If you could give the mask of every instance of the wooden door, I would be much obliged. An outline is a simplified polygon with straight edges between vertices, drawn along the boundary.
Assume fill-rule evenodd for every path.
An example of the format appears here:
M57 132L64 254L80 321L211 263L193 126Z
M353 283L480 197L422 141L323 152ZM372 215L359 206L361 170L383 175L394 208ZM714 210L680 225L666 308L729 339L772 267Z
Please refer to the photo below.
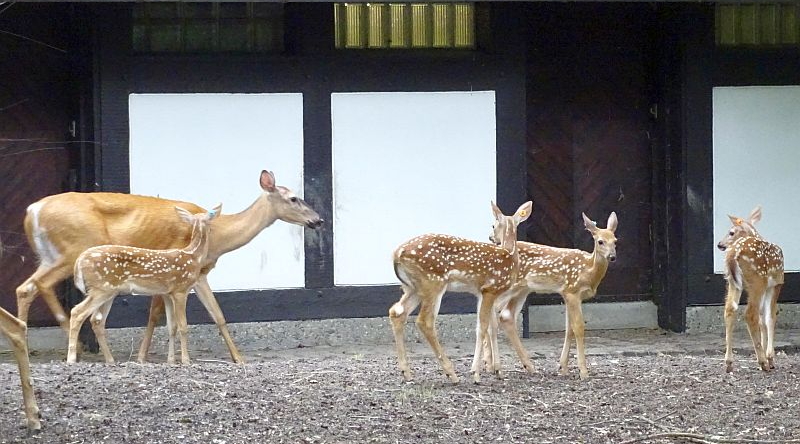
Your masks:
M651 68L653 47L650 43L655 21L652 10L646 5L600 4L533 4L529 8L530 21L537 31L529 36L527 61L528 157L529 194L534 202L534 211L525 233L530 241L564 247L575 247L590 251L594 243L582 224L581 211L604 227L611 210L619 216L618 239L618 261L611 265L597 295L600 302L652 299L653 247L650 235L652 216L652 160L650 135L653 122L651 112L653 82ZM538 296L530 299L532 303L548 303L558 299Z

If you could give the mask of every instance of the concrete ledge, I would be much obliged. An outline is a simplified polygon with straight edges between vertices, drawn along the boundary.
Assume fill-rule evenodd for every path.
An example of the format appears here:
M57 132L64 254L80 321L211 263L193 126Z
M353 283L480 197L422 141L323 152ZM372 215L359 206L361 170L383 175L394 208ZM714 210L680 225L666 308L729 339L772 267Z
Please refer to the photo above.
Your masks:
M361 318L228 324L229 329L238 348L244 352L252 351L281 350L306 347L356 345L394 345L394 340L388 317L375 318ZM440 315L437 321L437 328L441 341L454 343L474 340L474 334L477 317L473 314L461 315ZM189 345L191 350L209 352L221 356L227 356L227 350L215 324L189 325ZM66 353L67 343L66 333L56 327L31 328L28 333L28 343L30 351L55 352ZM145 328L142 327L108 329L109 344L116 357L127 360L129 356L134 360ZM166 327L156 327L151 353L165 354L167 345ZM406 327L406 339L408 343L424 341L414 323L417 317L411 316ZM7 344L0 340L0 350L8 350Z
M593 330L643 328L658 328L657 307L652 301L643 301L639 302L601 303L587 303L582 305L586 330ZM530 332L540 332L565 331L565 305L561 305L530 306L529 310L530 318Z
M306 347L360 345L393 345L394 341L388 317L374 318L361 318L228 324L230 331L238 348L243 352L281 350ZM627 303L592 303L583 305L587 330L607 329L657 328L656 307L651 301ZM442 315L437 318L437 329L442 343L469 343L475 339L476 314ZM215 324L189 325L189 349L223 357L227 357L227 350ZM135 358L142 337L143 327L109 329L108 334L109 343L116 357L123 360ZM29 349L33 351L65 353L67 344L66 334L58 327L46 328L30 328L29 333ZM533 332L564 331L564 306L532 306L530 310ZM166 353L167 336L165 327L157 327L151 352L161 355ZM416 317L412 315L406 327L406 343L425 342L414 324ZM7 349L5 342L0 340L0 349Z
M713 332L724 333L724 316L723 314L724 306L720 305L716 306L697 306L687 307L686 312L686 333L698 333ZM796 329L800 328L800 304L778 304L778 312L776 329ZM745 329L743 317L747 305L743 305L738 308L737 315L738 319L736 329Z

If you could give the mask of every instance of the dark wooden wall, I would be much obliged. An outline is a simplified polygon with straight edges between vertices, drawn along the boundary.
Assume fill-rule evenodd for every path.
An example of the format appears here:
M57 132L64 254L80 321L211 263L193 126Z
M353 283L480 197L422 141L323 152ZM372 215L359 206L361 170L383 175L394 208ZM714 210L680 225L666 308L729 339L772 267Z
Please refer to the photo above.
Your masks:
M514 4L492 5L493 35L478 51L346 51L333 49L333 12L331 4L286 4L287 38L285 53L269 55L204 54L200 55L161 54L145 55L130 54L129 15L128 5L106 5L96 8L101 72L99 78L101 115L98 125L103 154L97 165L103 190L128 192L128 97L129 93L302 92L304 97L304 191L306 200L327 220L332 220L331 116L330 95L335 92L380 91L444 91L495 90L496 99L498 203L504 208L516 208L525 198L525 86L524 43L521 39L524 22ZM401 294L398 286L338 287L333 285L333 227L329 225L312 236L306 236L306 286L299 289L229 292L217 298L229 322L260 321L350 317L384 316ZM147 298L123 297L117 300L109 318L109 326L141 325L146 318ZM442 313L462 313L475 311L475 297L455 294L447 296L442 305ZM190 297L188 315L191 322L210 322L209 317L199 303ZM256 166L253 173L269 165Z
M652 293L653 246L651 240L653 175L652 143L654 118L650 107L655 104L654 71L658 47L654 44L658 16L650 5L558 3L536 3L527 5L529 33L527 67L527 161L530 195L534 202L533 215L527 229L527 237L535 242L564 247L575 247L590 251L593 247L592 239L582 223L581 211L604 227L611 211L615 211L619 219L618 238L618 261L612 264L599 290L597 301L651 299ZM530 298L532 303L551 302L558 299L537 295Z
M2 6L0 17L0 29L6 32L0 34L0 156L0 234L4 256L0 259L0 306L16 314L15 288L36 269L36 260L29 247L23 231L23 220L27 206L41 197L76 187L78 175L70 172L79 162L80 145L73 142L77 139L68 133L69 124L76 114L77 102L75 75L77 53L72 26L73 9L71 5L15 3ZM49 311L40 300L32 306L30 317L31 325L53 325L54 321Z

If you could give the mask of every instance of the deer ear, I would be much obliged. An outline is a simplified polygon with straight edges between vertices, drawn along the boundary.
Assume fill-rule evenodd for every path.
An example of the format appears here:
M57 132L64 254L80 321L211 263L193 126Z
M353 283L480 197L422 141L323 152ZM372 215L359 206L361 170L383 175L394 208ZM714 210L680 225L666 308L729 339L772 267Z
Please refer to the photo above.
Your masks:
M607 229L613 232L615 232L618 224L618 220L615 212L612 212L609 217L607 223Z
M491 206L493 213L495 219L498 220L503 216L503 213L495 203L494 201L491 201Z
M275 182L275 178L273 173L269 171L262 170L260 177L260 185L265 191L272 192L276 191Z
M740 218L735 216L729 215L728 216L733 226L741 226L743 222L744 221Z
M593 234L597 231L597 227L595 223L584 214L586 213L582 213L582 216L586 230Z
M751 225L754 225L761 220L762 214L760 205L757 205L751 212L749 217L749 221Z
M186 222L191 223L193 222L193 214L187 210L178 206L174 206L175 210L179 217Z
M221 212L222 204L223 203L219 203L218 205L213 208L208 212L209 216L209 220L212 220L219 216Z
M519 207L514 216L515 221L518 225L528 219L531 214L532 210L532 201L527 201Z

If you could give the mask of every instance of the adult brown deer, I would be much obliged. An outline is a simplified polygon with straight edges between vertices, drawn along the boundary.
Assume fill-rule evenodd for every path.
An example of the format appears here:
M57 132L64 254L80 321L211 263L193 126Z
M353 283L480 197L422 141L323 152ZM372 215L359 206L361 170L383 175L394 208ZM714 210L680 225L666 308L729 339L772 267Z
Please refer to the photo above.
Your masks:
M533 372L533 365L521 342L517 328L517 318L529 293L559 293L565 302L566 312L565 339L560 358L560 372L564 375L568 374L568 359L572 338L576 340L577 358L581 380L589 376L585 361L584 332L584 321L582 311L582 302L595 296L599 285L606 273L609 263L616 260L616 238L615 233L618 223L617 215L613 211L608 218L606 229L600 228L584 214L582 214L585 227L591 234L594 240L594 249L591 254L578 249L560 248L525 242L516 242L520 262L519 277L521 284L498 301L500 323L513 348L517 353L526 371ZM498 370L501 364L496 360L489 360L488 363Z
M493 202L492 207L496 219L493 237L500 246L447 235L429 234L416 237L400 245L393 254L394 269L404 291L401 299L390 308L389 313L395 339L399 367L406 381L411 380L411 371L408 365L404 339L405 326L409 315L416 307L420 307L416 324L429 343L449 379L453 382L459 382L453 367L438 339L435 324L443 295L448 290L470 292L478 297L478 321L476 329L476 349L471 369L475 383L480 381L481 344L487 341L495 343L488 338L497 333L491 329L495 313L493 307L497 298L513 287L517 280L519 261L516 248L517 226L530 216L532 201L521 205L513 216L505 216ZM489 351L494 355L498 354L496 349Z
M175 215L174 207L179 206L193 213L206 211L195 204L152 197L115 193L64 193L43 198L28 207L24 225L29 243L40 259L40 264L35 273L17 288L18 315L23 322L27 321L29 306L40 292L63 329L68 330L67 317L56 296L54 289L57 284L72 275L75 260L86 248L108 244L124 245L153 249L179 248L188 244L192 229ZM265 228L280 220L314 229L320 227L323 221L316 212L288 188L276 185L274 174L265 170L260 174L260 185L263 191L252 205L240 213L220 216L210 226L209 250L194 290L218 327L234 362L244 362L229 333L226 322L207 280L207 275L214 267L219 257L246 244ZM151 299L150 316L138 357L140 363L146 359L154 328L164 311L164 302L159 296Z
M177 329L180 337L183 364L189 364L187 336L186 305L188 293L195 284L208 251L208 234L210 222L220 214L220 205L206 213L193 214L179 207L174 207L180 218L192 226L192 236L188 245L180 249L156 250L116 245L95 246L86 250L76 259L74 270L75 286L85 294L85 299L71 310L67 363L76 363L78 333L83 322L90 314L93 328L107 363L114 361L106 340L105 323L114 298L121 292L150 295L161 294L168 306L167 315L169 335L168 363L174 363L174 341Z
M22 392L26 418L28 429L33 431L41 429L39 411L36 400L33 387L27 343L27 329L26 324L15 317L0 306L0 330L7 339L13 351L18 366L18 370L21 382ZM2 241L0 241L0 258L3 254L3 250Z
M753 343L758 363L764 372L775 368L774 334L777 317L777 301L784 282L784 258L780 247L765 240L756 230L755 225L761 218L761 209L758 205L751 213L748 220L728 215L733 225L717 246L725 253L724 275L727 282L727 290L724 313L726 340L726 351L725 356L726 372L732 372L733 368L732 337L734 325L742 291L746 289L748 294L748 301L745 316L750 336Z

